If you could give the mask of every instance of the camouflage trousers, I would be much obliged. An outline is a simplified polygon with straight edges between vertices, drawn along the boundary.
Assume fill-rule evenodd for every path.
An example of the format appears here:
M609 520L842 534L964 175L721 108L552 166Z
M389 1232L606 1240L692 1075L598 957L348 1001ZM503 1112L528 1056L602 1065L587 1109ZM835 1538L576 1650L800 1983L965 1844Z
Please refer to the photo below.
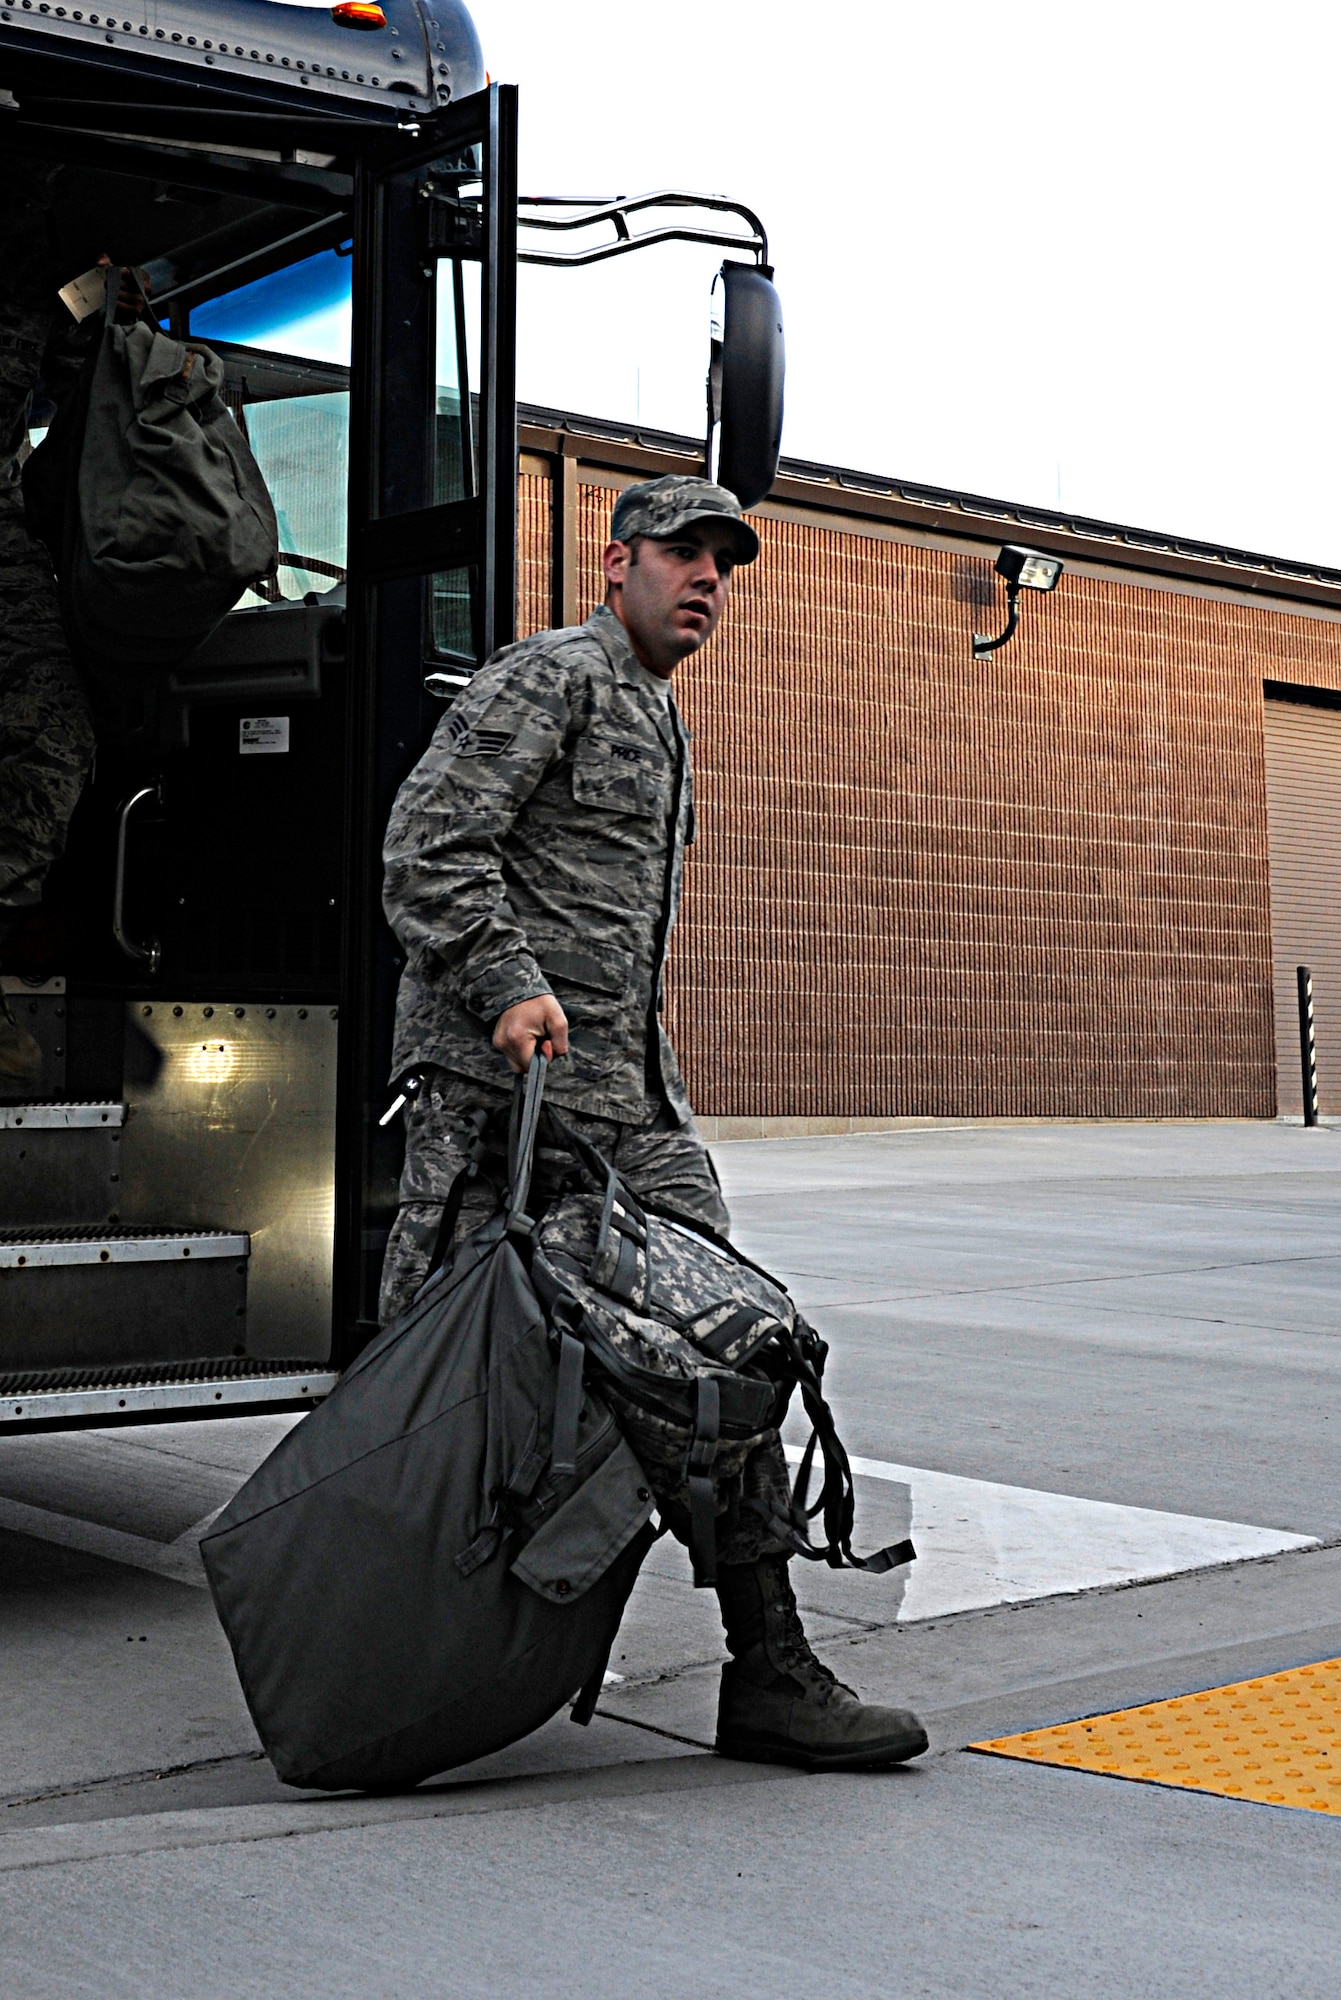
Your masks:
M406 1108L406 1151L398 1214L389 1239L382 1277L379 1311L383 1325L405 1310L428 1275L447 1197L474 1140L476 1113L505 1109L507 1098L444 1070L426 1069L419 1097ZM680 1126L668 1111L648 1126L636 1127L565 1110L564 1119L617 1169L631 1189L721 1233L729 1228L729 1217L709 1154L694 1128ZM746 1502L755 1498L786 1518L790 1504L790 1485L780 1438L770 1431L746 1460L738 1483L718 1502L717 1553L721 1564L744 1564L785 1551ZM664 1519L678 1541L689 1541L689 1517L678 1497L682 1479L650 1464L644 1468ZM541 1200L553 1199L573 1165L569 1155L548 1152L537 1148L532 1187ZM496 1197L491 1187L469 1183L456 1233L458 1242L495 1210Z
M55 584L47 558L25 536L18 486L0 478L0 913L38 903L47 872L64 848L66 833L92 757L94 737L87 701L69 656L58 616Z
M54 318L65 311L55 296L56 279L50 267L47 208L50 184L58 171L45 163L11 162L15 172L0 233L0 442L0 916L38 902L47 872L64 847L66 833L92 755L94 738L87 700L72 663L60 625L55 582L46 553L26 534L17 458L25 437L29 399L38 382Z

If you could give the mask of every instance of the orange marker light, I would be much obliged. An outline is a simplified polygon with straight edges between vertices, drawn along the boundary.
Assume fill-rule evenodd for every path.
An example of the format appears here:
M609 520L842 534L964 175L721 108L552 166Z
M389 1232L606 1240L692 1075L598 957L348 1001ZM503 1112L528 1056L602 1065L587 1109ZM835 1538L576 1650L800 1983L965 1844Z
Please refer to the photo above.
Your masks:
M386 28L386 18L383 8L376 0L339 0L331 9L332 19L340 26L366 31Z

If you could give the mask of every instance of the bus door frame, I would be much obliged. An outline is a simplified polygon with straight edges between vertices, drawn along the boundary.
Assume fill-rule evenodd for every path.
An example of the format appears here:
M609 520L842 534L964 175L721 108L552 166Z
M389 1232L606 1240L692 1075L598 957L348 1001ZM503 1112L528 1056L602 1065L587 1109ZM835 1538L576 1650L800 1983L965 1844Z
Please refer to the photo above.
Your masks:
M381 913L382 839L396 791L424 748L439 707L424 694L428 577L464 566L474 573L478 662L512 639L515 621L517 416L516 379L517 88L492 84L486 90L418 121L418 136L363 148L355 171L348 548L349 675L345 817L345 915L337 1095L332 1365L345 1367L376 1330L376 1293L399 1165L400 1131L378 1125L385 1104L400 954ZM446 256L481 261L479 431L474 492L447 502L433 501L435 312L438 261ZM455 243L421 190L431 162L478 145L483 193L478 228L457 218Z

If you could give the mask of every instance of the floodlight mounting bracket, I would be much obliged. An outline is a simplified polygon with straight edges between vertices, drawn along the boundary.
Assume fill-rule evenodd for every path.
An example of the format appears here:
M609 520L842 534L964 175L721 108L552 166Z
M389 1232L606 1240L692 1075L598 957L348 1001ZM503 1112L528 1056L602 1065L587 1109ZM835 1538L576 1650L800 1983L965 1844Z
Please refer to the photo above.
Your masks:
M1019 603L1020 585L1015 581L1007 584L1008 602L1008 620L1005 628L996 638L975 632L973 636L973 659L978 660L985 659L993 652L1007 644L1015 634L1019 621Z

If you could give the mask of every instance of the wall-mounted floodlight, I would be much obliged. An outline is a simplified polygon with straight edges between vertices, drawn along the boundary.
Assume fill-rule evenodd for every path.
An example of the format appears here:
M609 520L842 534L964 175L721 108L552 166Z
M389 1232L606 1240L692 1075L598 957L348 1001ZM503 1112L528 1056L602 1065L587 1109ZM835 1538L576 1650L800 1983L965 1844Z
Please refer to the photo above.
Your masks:
M1014 545L1001 548L994 570L1006 580L1009 611L1007 624L1003 632L995 638L975 632L973 640L973 658L982 659L1009 642L1016 632L1019 619L1019 592L1023 588L1047 593L1055 588L1064 568L1060 559Z

